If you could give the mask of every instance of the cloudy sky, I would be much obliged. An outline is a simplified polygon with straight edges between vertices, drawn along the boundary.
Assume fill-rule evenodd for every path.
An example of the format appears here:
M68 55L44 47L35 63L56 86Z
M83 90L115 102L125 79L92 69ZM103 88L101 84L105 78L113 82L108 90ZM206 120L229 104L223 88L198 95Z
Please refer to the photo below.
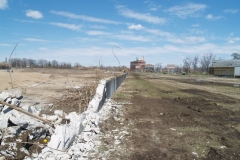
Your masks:
M106 0L85 0L87 1L73 0L69 1L63 0L0 0L0 61L4 61L5 57L9 56L18 41L18 45L12 57L13 58L25 58L55 60L62 62L69 62L73 63L78 62L83 65L97 65L99 60L104 66L113 65L119 65L117 60L112 53L112 49L120 61L120 65L125 65L129 66L129 62L143 56L147 62L151 64L162 63L163 65L170 64L182 65L184 57L192 57L196 55L202 56L203 54L212 53L216 55L217 59L231 59L230 55L235 52L240 53L240 0L234 0L223 1L215 0L190 0L185 1L179 0Z

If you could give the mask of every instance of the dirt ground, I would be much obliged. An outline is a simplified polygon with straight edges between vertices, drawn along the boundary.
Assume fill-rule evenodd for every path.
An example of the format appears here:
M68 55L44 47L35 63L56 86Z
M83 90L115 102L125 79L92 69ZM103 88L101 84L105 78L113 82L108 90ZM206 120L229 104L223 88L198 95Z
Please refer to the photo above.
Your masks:
M118 112L112 111L111 117L100 124L102 134L100 138L102 144L97 151L93 154L92 159L182 159L192 159L217 160L222 159L226 160L233 159L240 159L240 88L235 84L240 84L240 79L219 78L208 76L186 76L140 73L130 74L114 95L112 99L122 105Z
M91 99L95 92L99 79L106 78L114 75L105 71L101 71L97 74L96 70L84 69L86 70L64 69L32 69L34 68L18 69L14 68L10 79L10 74L5 70L0 70L0 92L6 89L12 89L11 80L12 77L13 88L21 88L23 92L23 98L21 101L21 106L28 105L33 105L37 107L35 108L41 109L46 113L51 114L49 110L54 111L54 109L61 109L68 113L74 111L79 112L79 103L82 103L82 111L87 105L87 101L83 103L81 99ZM81 87L81 90L77 90L73 87ZM53 108L48 108L49 104L53 104Z

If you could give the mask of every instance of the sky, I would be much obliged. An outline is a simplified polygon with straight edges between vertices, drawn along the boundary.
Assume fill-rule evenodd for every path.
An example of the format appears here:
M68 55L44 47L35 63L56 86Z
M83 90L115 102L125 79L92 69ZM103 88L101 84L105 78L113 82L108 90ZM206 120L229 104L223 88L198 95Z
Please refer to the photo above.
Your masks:
M217 59L231 59L231 53L240 53L240 0L189 0L191 1L174 0L84 0L0 0L0 62L5 60L5 57L9 57L15 45L19 43L11 58L23 58L54 60L61 62L69 62L73 64L77 62L85 66L92 66L100 64L106 66L116 66L123 65L130 66L130 61L135 61L137 57L143 57L147 64L153 64L160 63L164 66L168 64L183 65L183 59L187 57L201 56L211 53L215 55ZM113 55L112 51L115 53L116 57Z

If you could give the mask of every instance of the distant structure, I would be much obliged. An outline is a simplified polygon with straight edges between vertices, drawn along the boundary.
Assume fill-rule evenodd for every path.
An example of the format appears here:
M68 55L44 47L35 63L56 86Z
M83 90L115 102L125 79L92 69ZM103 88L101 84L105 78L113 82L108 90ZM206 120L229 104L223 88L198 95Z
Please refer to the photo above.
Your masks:
M7 61L7 56L5 59L5 62L0 62L0 69L10 69L10 65Z
M134 61L130 62L130 71L136 71L143 72L145 69L146 62L144 61L144 57L140 58L141 57L136 57L136 61Z
M152 64L146 64L145 67L145 72L154 72L154 65Z
M236 77L240 78L240 60L213 60L212 62L212 66L209 67L209 72L211 75L218 76L232 77Z
M173 73L175 68L177 67L173 64L167 64L167 68L166 66L168 74L171 73Z

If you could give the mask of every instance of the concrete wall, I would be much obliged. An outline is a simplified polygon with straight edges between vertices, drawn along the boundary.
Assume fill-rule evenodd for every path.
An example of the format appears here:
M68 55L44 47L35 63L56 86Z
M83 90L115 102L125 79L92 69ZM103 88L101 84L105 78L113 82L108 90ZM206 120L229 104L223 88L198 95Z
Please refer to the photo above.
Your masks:
M88 110L92 110L92 111L96 112L100 111L106 99L107 98L111 97L118 88L122 83L125 79L127 77L128 73L126 73L119 76L115 77L113 77L108 79L104 79L99 81L99 84L96 90L96 93L94 97L90 102L88 108Z

